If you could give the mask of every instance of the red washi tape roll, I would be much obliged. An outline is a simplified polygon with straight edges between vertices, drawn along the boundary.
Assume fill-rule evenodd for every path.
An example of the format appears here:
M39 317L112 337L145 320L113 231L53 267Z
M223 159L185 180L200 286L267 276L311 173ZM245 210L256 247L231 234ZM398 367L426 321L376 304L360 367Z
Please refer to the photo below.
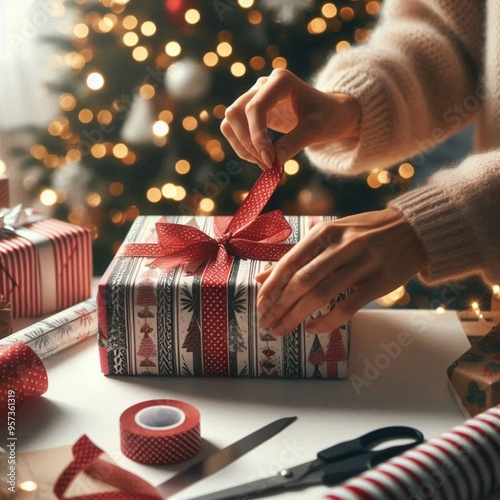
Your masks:
M174 464L191 458L199 452L201 447L200 422L200 413L196 408L185 402L174 400L151 400L136 404L123 412L120 419L121 449L125 456L136 462L151 465L157 465Z

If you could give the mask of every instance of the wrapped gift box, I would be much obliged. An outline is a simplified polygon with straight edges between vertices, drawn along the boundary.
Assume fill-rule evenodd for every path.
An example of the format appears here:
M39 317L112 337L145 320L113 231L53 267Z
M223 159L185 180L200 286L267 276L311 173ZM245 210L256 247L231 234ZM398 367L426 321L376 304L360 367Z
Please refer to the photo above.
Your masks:
M471 417L490 408L500 404L500 325L498 325L487 334L479 340L465 353L448 367L448 375L450 388L460 406L467 417Z
M153 259L140 257L124 257L124 248L138 242L154 245L158 240L155 223L168 221L197 228L209 235L214 236L214 225L228 217L160 217L150 216L137 218L124 243L100 281L97 301L101 366L103 373L109 375L170 375L314 378L345 378L347 374L347 359L349 340L349 324L327 334L307 335L303 323L285 336L277 337L259 327L256 306L258 284L253 278L272 263L267 260L261 261L235 257L227 274L212 292L220 295L220 304L207 308L201 299L203 289L209 293L214 284L206 282L205 263L190 263L165 271L152 265ZM319 220L332 220L332 217L296 217L286 217L292 230L287 242L296 244ZM214 339L205 333L205 324L222 321L221 330ZM343 294L331 302L330 307L344 298Z
M14 234L1 234L0 239L0 292L10 301L13 317L36 317L60 311L89 298L91 293L92 265L91 236L88 230L72 224L53 219L44 219L16 228Z

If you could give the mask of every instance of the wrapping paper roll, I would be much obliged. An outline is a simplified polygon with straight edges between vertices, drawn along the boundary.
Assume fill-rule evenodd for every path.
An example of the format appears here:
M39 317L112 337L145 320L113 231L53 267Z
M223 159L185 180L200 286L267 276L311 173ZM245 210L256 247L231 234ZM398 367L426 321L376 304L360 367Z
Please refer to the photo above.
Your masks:
M97 333L97 321L96 304L94 299L89 299L64 310L17 332L14 333L0 340L0 346L21 342L30 346L35 353L42 359L48 358L60 351Z
M500 485L500 405L476 416L437 438L431 440L332 489L327 497L332 500L385 500L389 499L414 500L426 499L469 500L478 499L496 490Z
M201 447L200 424L200 415L197 409L188 403L174 400L151 400L134 405L123 412L120 418L121 448L125 456L139 463L148 464L174 464L191 458L199 452Z

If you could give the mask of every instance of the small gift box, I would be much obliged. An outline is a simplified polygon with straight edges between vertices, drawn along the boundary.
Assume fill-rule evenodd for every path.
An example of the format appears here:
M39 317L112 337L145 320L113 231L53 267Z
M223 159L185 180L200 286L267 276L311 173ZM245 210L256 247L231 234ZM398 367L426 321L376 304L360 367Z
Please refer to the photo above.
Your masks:
M12 316L9 302L0 294L0 339L4 338L12 333Z
M91 290L92 268L91 234L87 229L54 219L45 218L17 205L14 209L0 211L0 290L10 300L13 317L35 317L60 311L90 297Z
M256 306L258 285L254 277L285 253L319 221L333 219L329 217L284 217L278 210L257 217L282 176L276 168L263 174L234 217L161 217L157 216L139 217L134 223L125 241L100 282L97 302L101 367L104 374L227 376L306 378L346 378L349 326L345 325L326 334L308 335L303 322L287 335L279 337L259 327ZM344 293L330 301L329 308L345 297Z
M448 369L449 386L458 403L467 417L473 416L495 406L500 404L500 325L498 325L487 334L479 340L465 353L452 363Z

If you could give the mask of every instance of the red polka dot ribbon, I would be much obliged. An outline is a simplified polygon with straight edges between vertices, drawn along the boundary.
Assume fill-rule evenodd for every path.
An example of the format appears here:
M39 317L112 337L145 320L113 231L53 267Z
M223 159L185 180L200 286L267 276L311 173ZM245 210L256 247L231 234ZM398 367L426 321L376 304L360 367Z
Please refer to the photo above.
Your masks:
M273 169L267 170L261 175L233 217L216 217L214 225L215 239L209 236L199 229L174 223L158 222L156 226L158 244L135 243L125 245L121 256L153 258L151 265L158 267L166 271L183 264L208 260L202 279L202 320L204 368L204 374L210 376L225 376L229 375L227 335L227 282L235 256L256 260L277 261L294 245L282 243L291 233L291 229L282 212L277 210L258 216L279 184L283 171L282 166L276 165Z
M111 463L98 458L104 452L94 444L85 434L73 446L73 460L60 475L54 487L54 493L58 499L85 500L160 500L163 498L154 487L139 477ZM115 487L118 491L99 492L67 497L65 495L72 482L76 480L81 473L85 473L102 482ZM88 487L74 487L78 491L88 491Z
M48 387L48 380L46 371L43 363L34 351L26 344L20 342L5 346L0 346L0 414L6 414L11 411L15 412L27 401L40 396L46 392Z

